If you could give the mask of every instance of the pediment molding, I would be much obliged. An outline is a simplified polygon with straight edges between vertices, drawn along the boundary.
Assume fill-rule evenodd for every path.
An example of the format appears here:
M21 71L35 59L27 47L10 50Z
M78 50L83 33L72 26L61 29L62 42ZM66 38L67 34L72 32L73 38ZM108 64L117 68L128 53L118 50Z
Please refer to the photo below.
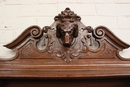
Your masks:
M15 77L82 77L113 76L118 76L120 75L125 76L130 75L130 68L129 66L130 62L130 58L124 58L119 55L119 52L130 47L130 45L126 43L121 40L108 29L107 27L103 26L99 26L94 29L90 26L85 26L81 21L81 17L76 14L68 8L65 9L65 10L61 12L62 13L57 16L55 16L54 21L51 26L45 26L42 28L36 25L28 27L21 35L12 42L4 46L15 51L17 55L13 57L8 59L0 58L0 71L0 77L4 77L8 76ZM115 74L115 70L120 71L116 73ZM39 45L41 48L40 50L38 47ZM34 74L39 74L38 76ZM15 73L12 72L17 72Z

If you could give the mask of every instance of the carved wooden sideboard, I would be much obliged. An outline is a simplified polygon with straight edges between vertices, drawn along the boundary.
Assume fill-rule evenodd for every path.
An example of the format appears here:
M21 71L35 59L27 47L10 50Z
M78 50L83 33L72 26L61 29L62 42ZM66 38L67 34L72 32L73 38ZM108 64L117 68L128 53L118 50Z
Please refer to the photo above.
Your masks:
M12 58L5 59L0 57L0 87L62 87L118 87L130 87L130 58L124 58L119 55L119 52L125 49L130 47L130 45L123 42L117 37L107 28L103 26L99 26L94 29L90 26L85 26L81 21L81 17L76 14L68 8L67 8L59 14L54 19L54 23L50 26L46 26L41 29L39 26L32 26L28 28L16 39L12 42L4 46L16 52L16 55Z

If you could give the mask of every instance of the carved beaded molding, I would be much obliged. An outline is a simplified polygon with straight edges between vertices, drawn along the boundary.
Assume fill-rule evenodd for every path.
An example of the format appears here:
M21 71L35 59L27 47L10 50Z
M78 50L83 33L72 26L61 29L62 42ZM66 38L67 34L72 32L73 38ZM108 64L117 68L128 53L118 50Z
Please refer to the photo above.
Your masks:
M34 60L40 59L44 60L45 59L51 59L49 60L55 59L55 63L57 61L63 60L67 63L69 63L73 61L76 61L84 59L113 59L128 60L130 59L123 58L119 55L119 51L120 51L129 47L130 47L130 45L127 44L122 41L118 38L107 28L103 26L100 26L94 29L90 26L85 26L81 21L81 17L76 14L68 8L66 8L66 9L56 16L55 16L54 20L55 20L53 24L50 26L46 26L41 29L39 26L32 26L26 29L17 39L10 43L4 46L15 51L16 52L16 56L12 58L7 59L1 58L1 61L13 60L20 59L36 59Z

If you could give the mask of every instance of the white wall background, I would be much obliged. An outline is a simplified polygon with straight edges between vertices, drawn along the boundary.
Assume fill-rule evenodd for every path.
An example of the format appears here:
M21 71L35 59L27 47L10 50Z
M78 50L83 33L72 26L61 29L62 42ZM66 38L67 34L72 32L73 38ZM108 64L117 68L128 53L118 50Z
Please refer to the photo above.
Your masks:
M87 26L91 26L94 28L100 25L103 25L107 27L112 31L121 39L125 42L130 44L130 0L0 0L0 58L5 58L13 56L12 51L9 50L3 47L3 45L8 43L12 41L14 39L23 31L28 27L32 25L37 25L41 27L48 25L50 25L54 22L53 18L67 7L68 7L73 11L79 15L80 15L82 19L81 21ZM127 49L121 53L122 56L130 58L130 49Z

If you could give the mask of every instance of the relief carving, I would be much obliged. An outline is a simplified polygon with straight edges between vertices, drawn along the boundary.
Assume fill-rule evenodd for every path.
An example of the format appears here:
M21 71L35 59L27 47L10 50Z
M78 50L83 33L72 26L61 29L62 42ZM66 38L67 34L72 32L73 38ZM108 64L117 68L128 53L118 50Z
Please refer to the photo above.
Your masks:
M50 26L46 26L41 29L39 26L34 25L30 27L29 27L17 38L12 42L4 46L9 49L13 50L16 54L14 57L10 58L0 58L0 75L1 79L7 78L17 79L21 78L42 79L59 78L63 79L76 78L105 78L110 76L111 77L126 77L130 76L130 58L124 58L119 55L119 52L130 47L130 45L122 41L117 37L107 28L103 26L99 26L94 29L89 26L85 26L81 21L81 17L76 14L68 8L65 9L65 10L61 12L58 16L55 16L54 21L54 23ZM3 84L3 82L0 82L1 83Z
M80 16L76 16L78 15L76 14L68 8L65 9L65 10L60 13L62 14L60 14L54 18L55 20L55 21L51 26L47 26L43 27L44 37L42 40L43 44L42 45L47 47L47 51L50 53L56 53L56 58L60 58L68 62L72 61L72 59L77 58L79 58L81 52L87 52L89 49L89 45L91 46L93 45L92 34L93 29L89 26L87 26L83 25L80 21L81 20Z
M3 45L6 47L10 49L12 49L16 52L16 56L12 58L12 60L16 58L31 58L51 59L61 59L68 63L72 61L74 59L92 59L90 58L97 59L105 58L107 59L116 57L114 55L123 60L126 60L119 56L119 51L120 51L129 47L130 47L130 45L125 43L119 39L107 28L103 26L100 26L94 29L90 26L85 26L81 21L81 17L76 14L68 8L67 8L63 11L61 11L61 13L54 17L54 23L50 26L46 26L41 29L39 26L32 26L28 28L15 40L13 42L6 45Z

